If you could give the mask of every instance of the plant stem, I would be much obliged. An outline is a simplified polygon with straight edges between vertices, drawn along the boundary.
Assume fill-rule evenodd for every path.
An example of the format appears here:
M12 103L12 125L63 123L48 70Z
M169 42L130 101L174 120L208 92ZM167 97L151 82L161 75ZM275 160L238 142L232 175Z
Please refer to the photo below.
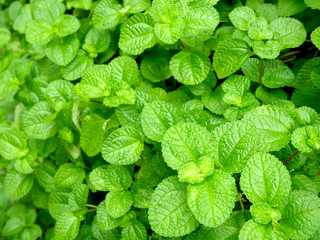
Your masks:
M178 42L182 49L183 49L184 51L185 47L181 40L179 39L178 38Z
M91 204L85 204L85 206L95 208L97 209L99 207Z
M319 50L317 49L313 57L314 58L316 58L319 52Z
M93 102L102 104L104 102L100 101L99 101L91 99L90 101Z
M242 211L244 211L245 210L241 197L239 201L241 206Z
M93 209L89 209L88 212L94 212L98 210L95 208L91 208Z
M301 52L302 51L294 51L292 52L291 52L284 54L279 57L278 58L278 59L282 59L289 56L295 55Z
M261 82L262 76L263 64L263 60L261 57L260 62L260 66L259 81L259 85L260 87L262 83Z
M283 61L284 63L289 62L297 58L295 57L297 56L293 56L293 57Z
M301 152L299 151L297 151L292 155L285 161L282 163L285 165L288 163Z

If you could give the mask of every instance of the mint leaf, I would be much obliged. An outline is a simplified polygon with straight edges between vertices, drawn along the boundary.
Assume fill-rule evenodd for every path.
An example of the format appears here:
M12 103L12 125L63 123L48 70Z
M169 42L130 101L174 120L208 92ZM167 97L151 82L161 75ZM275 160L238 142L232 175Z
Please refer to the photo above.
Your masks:
M24 133L13 128L3 129L2 130L0 126L0 154L4 159L11 160L24 157L28 152L29 151L27 141L27 137Z
M110 191L107 195L105 200L106 208L107 211L110 216L114 218L118 218L121 217L129 211L131 207L133 202L131 193L128 191Z
M176 237L183 236L190 233L197 228L199 224L188 207L187 202L187 183L179 183L177 176L172 176L162 181L155 190L154 197L150 203L148 215L149 221L152 229L159 234L163 236L172 237Z
M81 168L72 163L66 163L60 166L55 174L54 179L54 183L59 186L68 187L72 186L74 184L79 181L80 183L85 177L85 171Z
M127 165L131 164L135 162L139 159L144 146L141 133L137 129L130 127L123 127L116 130L109 135L105 141L102 148L102 155L105 160L110 163L115 164L123 165Z
M45 20L34 20L30 22L29 22L27 26L26 27L26 40L32 44L45 44L49 43L52 39L54 33L54 29L52 25L49 21Z
M98 228L101 230L111 230L117 227L120 223L120 219L115 219L111 217L108 213L106 209L106 205L105 200L103 201L101 201L98 207L97 212L97 220Z
M60 239L66 239L70 237L73 238L75 238L78 234L80 226L80 221L79 217L75 216L74 214L70 212L66 212L61 215L57 221L55 228L55 236Z
M78 19L74 16L65 14L59 17L55 20L55 29L57 36L61 37L65 37L77 31L80 27L80 23Z
M241 188L249 200L254 203L262 202L267 203L271 206L276 206L278 205L287 198L290 192L291 184L289 172L283 164L277 158L270 154L264 153L257 153L248 160L246 168L242 171L240 182Z
M210 62L209 58L199 51L195 50L187 51L182 51L175 55L174 55L169 64L169 68L172 74L176 80L184 84L189 85L195 85L200 83L205 80L210 70Z
M294 147L303 152L308 153L312 152L315 149L320 149L320 128L319 124L314 126L309 126L298 128L297 129L293 131L291 141Z
M197 220L202 224L208 227L216 227L223 223L230 215L234 206L236 199L236 193L235 180L228 174L219 171L215 171L212 176L211 176L201 183L188 186L188 205L190 209L194 214Z
M285 239L287 238L281 238L286 236L278 232L275 232L271 224L265 225L267 224L261 224L257 223L252 220L249 220L249 221L245 223L243 227L241 229L239 235L239 239L242 240L264 239L277 239L279 235L280 239Z
M143 224L140 222L136 220L134 221L124 228L123 228L122 232L122 236L125 239L130 240L128 239L146 240L147 238L147 232Z
M234 26L241 30L247 31L249 28L249 22L250 22L255 19L256 16L254 10L251 9L251 8L244 6L245 7L240 7L236 8L229 13L229 17L231 21Z
M11 171L7 173L5 178L4 181L5 192L9 197L12 200L16 200L20 199L25 196L29 193L33 185L34 180L34 176L31 174L23 174L18 172L14 170L11 170Z
M62 80L57 80L50 82L47 87L46 98L46 99L51 108L57 110L55 111L59 111L72 101L73 101L75 93L74 90L74 85L69 82Z
M2 27L0 27L0 47L1 47L9 42L10 38L11 38L11 34L9 30L9 29Z
M267 224L272 221L279 221L281 218L281 214L278 210L271 207L266 203L260 202L253 204L250 208L250 212L254 221L257 223L263 224Z
M110 29L114 27L119 23L120 23L123 17L120 12L122 8L122 6L115 0L104 0L100 2L99 2L93 11L92 20L93 24L96 29Z
M252 44L253 51L261 58L266 59L274 59L278 57L280 53L281 49L281 47L278 41L276 41L270 40L265 42L261 41L253 41Z
M252 54L248 45L245 41L238 39L228 39L230 40L225 40L219 43L213 58L213 68L216 72L219 79L225 78L238 70L242 65L246 63L246 62Z
M317 27L311 34L311 40L314 45L319 49L320 49L320 27Z

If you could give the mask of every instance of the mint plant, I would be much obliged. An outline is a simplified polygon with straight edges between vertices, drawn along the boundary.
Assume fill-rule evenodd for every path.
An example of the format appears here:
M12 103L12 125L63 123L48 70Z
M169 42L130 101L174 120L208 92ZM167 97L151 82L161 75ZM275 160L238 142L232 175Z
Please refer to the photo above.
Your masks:
M315 0L109 0L44 0L18 1L0 0L0 239L51 240L89 239L94 240L192 240L225 239L258 240L272 239L315 240L320 236L320 69L320 28L319 1Z

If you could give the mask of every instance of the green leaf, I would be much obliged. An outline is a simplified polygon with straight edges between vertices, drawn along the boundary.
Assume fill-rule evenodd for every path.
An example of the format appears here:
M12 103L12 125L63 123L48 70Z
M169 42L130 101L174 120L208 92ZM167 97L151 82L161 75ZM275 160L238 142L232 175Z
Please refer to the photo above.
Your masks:
M211 176L201 183L188 186L188 205L190 209L193 213L198 221L208 227L216 227L220 225L227 220L230 216L235 205L236 198L237 192L235 183L235 179L228 174L220 171L215 171L212 176Z
M114 218L118 218L121 217L129 211L131 207L133 202L131 194L131 192L127 191L110 191L107 195L105 199L106 209L109 215Z
M46 97L46 99L48 103L51 108L57 110L55 111L59 111L63 108L74 99L75 92L74 91L74 85L67 81L63 80L55 80L51 82L50 82L47 88Z
M278 57L280 53L281 49L281 47L278 41L269 40L265 42L261 41L253 41L252 46L253 50L260 58L267 59L274 59Z
M150 48L156 44L156 39L153 28L154 24L153 20L150 16L146 14L142 14L138 13L129 18L129 20L124 23L121 27L120 34L119 45L120 49L129 54L133 55L137 55L142 53L145 49Z
M71 62L73 60L77 53L79 48L79 39L72 35L62 39L58 39L58 38L52 40L47 46L45 50L46 55L50 60L56 64L61 66L65 66Z
M26 27L26 39L29 43L34 44L46 44L50 42L52 38L54 33L54 29L52 25L49 21L45 20L34 20L30 22L29 22Z
M74 214L70 212L66 212L62 214L57 221L55 227L55 236L57 239L66 240L71 238L72 239L76 238L77 234L78 236L81 221L79 217Z
M298 149L299 151L307 153L311 153L314 149L320 150L320 125L315 125L313 126L308 126L295 129L292 134L292 138L291 141L294 147Z
M257 223L263 224L267 224L272 221L272 223L273 223L280 220L281 219L281 215L279 211L277 209L270 207L267 203L261 202L260 202L253 204L250 208L250 212L254 221Z
M150 203L148 214L149 222L151 226L152 230L161 235L167 237L176 237L183 236L190 233L196 229L199 224L188 207L187 202L187 188L188 184L179 182L177 176L173 176L167 178L160 183L155 190L154 197Z
M263 17L268 19L269 21L269 22L278 18L279 16L279 11L276 5L275 4L265 3L267 4L263 3L266 1L262 0L262 3L260 4L258 3L256 7L252 8L256 11L258 17ZM246 5L248 6L248 0ZM284 0L281 0L278 2L282 1ZM301 0L297 0L299 1Z
M172 44L176 42L181 36L183 32L184 28L184 23L183 19L179 18L175 18L177 19L174 19L168 23L156 23L154 28L154 32L157 38L161 41L168 44Z
M39 102L30 109L23 117L23 119L22 124L25 131L28 135L30 137L38 139L47 139L53 136L57 133L57 126L54 120L55 116L54 112L52 110L48 104L47 102Z
M24 133L13 128L10 128L6 130L0 128L0 154L3 158L7 160L11 160L24 157L28 152L29 151L27 141L27 137Z
M79 50L77 54L71 62L66 66L61 69L63 78L71 81L75 80L81 77L82 77L86 70L93 66L93 59L87 56L87 55L83 50Z
M261 152L257 153L249 159L241 175L240 184L241 188L245 194L248 199L253 203L263 202L268 204L273 207L278 205L287 198L290 192L291 188L291 182L289 173L285 166L277 158L270 154Z
M213 7L209 5L205 5L198 3L195 1L192 3L188 5L189 9L188 13L184 16L185 28L185 32L191 34L196 35L202 32L206 31L210 33L213 33L220 21L220 17L218 11Z
M103 104L109 107L118 107L119 105L126 104L130 104L130 105L134 104L136 99L135 92L130 86L127 82L121 81L113 81L112 83L112 87L110 95L106 96L103 101Z
M177 81L187 85L195 85L200 83L204 81L208 74L210 70L210 62L209 58L198 50L190 50L188 51L182 51L175 55L174 55L169 64L169 68L172 74Z
M42 164L38 165L35 169L35 177L38 181L39 185L43 187L47 192L50 192L54 190L55 189L54 182L54 176L57 170L56 166L49 162L43 162Z
M105 141L102 148L102 155L104 159L108 162L112 164L124 165L128 165L136 162L139 158L144 146L141 133L139 130L132 127L123 127L116 130L109 135Z
M110 29L115 27L116 26L122 21L123 17L120 11L123 7L115 0L103 0L95 7L93 11L92 20L93 24L96 29Z
M131 192L132 194L133 206L137 208L148 208L153 195L153 190L151 187L145 186L141 184L137 183L134 183L130 188L132 192Z
M248 45L245 41L238 39L229 39L223 41L219 43L213 58L213 68L216 72L219 79L227 77L242 67L246 62L252 54Z
M98 228L101 230L111 230L117 227L121 222L121 220L112 218L108 213L106 208L106 204L105 199L103 202L102 200L98 206L97 213L97 220Z
M20 14L14 19L13 28L15 30L21 33L25 33L26 26L31 20L32 22L32 16L31 11L30 4L25 4L21 9Z
M256 127L258 131L258 134L261 140L260 150L267 151L278 151L284 147L290 140L290 135L292 130L294 126L294 122L287 112L285 112L282 108L275 106L269 105L265 105L254 109L244 115L244 119L246 119L253 123Z
M262 40L271 39L273 36L273 34L268 25L268 21L266 18L260 17L261 18L257 18L249 22L248 36L252 39L257 40Z
M25 223L20 217L14 216L10 218L9 218L5 225L4 226L2 230L2 235L5 236L11 236L15 235L19 233L23 230L25 226Z
M314 71L319 67L320 63L320 57L316 57L308 60L303 63L302 67L300 67L296 77L296 79L293 85L295 88L304 87L299 89L300 90L301 89L306 90L304 89L310 88L305 92L309 93L308 92L318 91L316 90L318 89L310 90L314 88L313 83L311 78L313 74L311 73ZM312 100L310 101L309 100L305 101L310 103L309 104L313 102ZM303 104L306 106L308 106L313 107L307 104Z
M305 4L309 7L313 9L317 9L320 10L320 3L316 0L304 0Z
M116 240L121 239L121 233L119 230L119 229L108 230L104 230L100 229L99 228L97 221L97 217L95 217L92 224L92 232L95 238L99 240L106 240L104 239L112 240Z
M21 235L21 239L26 240L34 240L39 239L42 235L42 230L40 226L36 224L32 224L31 226L27 227L22 231Z
M92 28L91 28L85 37L84 43L82 47L85 50L93 57L97 57L98 53L104 52L109 46L111 42L111 35L109 31Z
M230 105L226 103L223 99L225 93L224 92L221 86L218 86L214 91L210 90L205 92L204 93L201 98L202 101L205 107L213 113L222 115L225 111Z
M30 191L33 185L34 180L34 176L31 174L23 174L18 172L14 170L10 170L6 175L4 181L5 192L9 197L12 200L17 200L27 195Z
M9 42L11 37L11 33L10 33L9 29L2 27L0 27L0 47L1 47Z
M124 239L125 240L147 240L147 231L143 224L137 220L133 220L129 225L122 229L122 236Z
M319 191L318 189L317 182L310 178L304 175L295 175L295 176L291 178L292 184L292 189L295 190L302 190L311 192L316 195L317 195Z
M280 89L272 90L269 91L268 89L262 86L261 86L256 89L255 96L265 104L271 104L277 101L283 100L287 100L288 96L288 94L284 91Z
M69 196L69 203L72 207L74 211L80 211L85 209L85 205L87 202L89 193L89 189L87 185L85 184L78 183L73 186L72 191Z
M239 236L239 240L256 240L275 239L287 239L283 234L279 236L279 233L275 231L271 225L271 224L265 225L267 224L260 224L253 221L254 220L249 220L249 221L245 223L243 227L241 228Z
M318 117L317 112L313 109L309 107L304 106L304 107L297 108L294 113L296 118L300 125L311 125L316 123Z
M213 152L212 137L210 133L204 128L197 124L193 123L180 123L173 126L168 129L165 134L162 143L162 152L164 159L168 166L176 170L183 169L184 165L190 162L197 163L201 157L207 156L208 158L212 157Z
M214 153L214 158L216 166L221 166L221 170L232 173L237 172L241 172L247 161L259 148L260 142L255 126L251 123L246 121L234 121L234 122L223 124L215 128L212 133L213 137Z
M0 73L0 99L3 100L12 101L15 94L19 89L20 88L19 83L20 85L19 79L18 79L11 74L9 70Z
M68 9L73 8L77 8L87 10L89 10L91 6L92 2L92 0L68 0L66 4Z
M303 0L293 0L295 1L289 0L279 0L278 4L279 16L283 17L292 16L305 10L307 6L306 5Z
M320 89L320 66L319 66L315 68L314 68L311 73L310 76L310 78L312 82L316 87Z
M32 3L33 4L32 7L34 8L34 12L33 14L35 19L44 20L46 20L50 22L53 22L60 16L65 12L65 7L63 3L56 0L39 0Z
M298 47L305 41L307 34L305 29L302 23L298 20L293 18L288 18L290 17L284 18L285 17L276 19L270 23L270 27L273 32L273 39L278 41L283 49L288 48L294 48Z
M159 100L155 100L144 107L141 114L141 124L143 131L147 137L157 142L161 142L165 133L169 128L177 123L180 119L180 114L178 109L173 105L164 101Z
M315 195L307 191L299 190L301 191L293 191L286 202L287 203L284 207L282 211L282 220L279 224L279 228L291 239L308 239L313 236L316 230L320 228L320 211L319 207L320 203L320 199Z
M141 62L140 69L143 76L143 77L152 82L160 82L167 79L171 77L171 73L169 69L169 62L172 56L170 52L166 51L163 49L158 49L144 56L144 57Z
M249 27L249 22L250 22L255 19L256 16L254 11L250 8L245 6L241 7L236 8L229 13L229 16L230 20L234 26L241 30L248 31Z
M73 209L71 205L69 205L69 198L71 190L70 188L60 188L50 194L48 203L48 207L50 215L56 220L58 220L62 214L66 213L67 212L71 212Z
M151 15L155 22L160 23L165 23L163 24L169 23L174 20L183 16L183 7L181 2L177 0L164 0L166 1L160 0L156 0L152 2L152 6L150 9L149 14Z
M68 187L69 187L76 183L77 182L81 182L85 177L85 172L83 169L72 163L66 163L60 166L55 174L54 179L54 183L59 186Z
M80 137L80 145L83 151L89 156L94 156L98 154L101 150L104 140L104 135L107 122L106 120L102 118L98 115L93 113L87 116L83 119Z
M80 27L80 23L78 19L74 16L65 14L56 19L55 22L55 33L60 37L65 37L77 31Z
M127 10L128 8L127 13L137 13L142 12L147 9L148 9L151 4L151 1L149 0L124 0L123 3L124 6Z
M318 27L313 31L312 32L310 37L311 37L312 44L313 43L319 50L320 48L320 27Z

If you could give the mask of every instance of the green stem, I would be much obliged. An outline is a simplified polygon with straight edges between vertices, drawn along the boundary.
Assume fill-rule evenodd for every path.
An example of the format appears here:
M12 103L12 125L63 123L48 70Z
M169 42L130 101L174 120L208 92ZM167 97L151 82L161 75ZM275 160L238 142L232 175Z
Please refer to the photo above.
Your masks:
M91 204L85 204L86 207L96 208L97 209L99 207Z
M241 207L242 211L246 210L245 209L242 201L242 198L239 199L239 200Z
M262 75L263 65L263 61L262 57L260 61L260 65L259 80L259 86L263 85L262 84L261 79L262 81Z
M178 39L178 42L180 46L183 50L185 50L185 46L184 45L180 39Z
M301 152L299 151L297 151L292 155L285 161L282 163L285 165L288 163Z
M317 49L313 57L314 58L316 58L319 52L319 49Z
M280 59L278 60L285 58L289 56L295 55L301 52L302 51L294 51L292 52L291 52L284 54L277 58Z

